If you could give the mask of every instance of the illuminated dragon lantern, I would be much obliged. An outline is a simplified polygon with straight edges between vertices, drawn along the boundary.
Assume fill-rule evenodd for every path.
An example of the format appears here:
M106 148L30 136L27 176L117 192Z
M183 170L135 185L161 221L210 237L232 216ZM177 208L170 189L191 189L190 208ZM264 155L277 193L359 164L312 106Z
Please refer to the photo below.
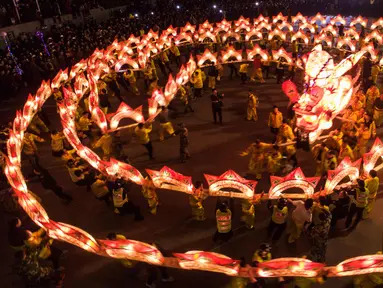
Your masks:
M355 85L360 75L360 71L358 68L353 78L348 72L357 64L365 52L361 51L349 56L336 65L331 55L322 49L322 45L316 45L307 57L305 68L305 81L303 94L299 97L297 88L293 82L287 81L283 83L282 88L285 94L290 98L291 102L295 103L294 108L297 119L296 125L300 134L308 138L309 142L314 142L324 130L331 128L333 123L333 119L347 107L354 93L358 91L359 87Z

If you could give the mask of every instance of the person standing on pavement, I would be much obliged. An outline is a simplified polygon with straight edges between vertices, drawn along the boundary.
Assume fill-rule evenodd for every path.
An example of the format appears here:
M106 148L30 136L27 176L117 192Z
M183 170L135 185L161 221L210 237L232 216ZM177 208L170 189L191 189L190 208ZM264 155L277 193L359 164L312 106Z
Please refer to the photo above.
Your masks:
M346 230L356 228L357 224L362 220L363 216L363 212L367 206L368 202L369 192L370 191L366 188L365 181L361 179L357 179L357 187L347 194L353 196L351 201L352 201L349 209L345 224L345 228ZM357 215L355 220L353 223L353 218L355 214Z
M163 266L159 266L149 265L148 268L148 277L146 283L146 287L151 288L156 288L156 286L154 282L156 281L158 276L158 272L160 272L161 276L161 281L165 283L170 283L174 281L173 277L169 275L167 268ZM164 257L169 256L167 251L166 251L156 243L151 243L151 245L157 248Z
M296 208L295 209L292 213L291 230L288 240L289 244L294 242L299 238L306 223L311 223L312 219L312 214L311 210L313 205L313 199L309 198L311 199L306 199L305 202L301 201L302 200L293 201L290 199L288 199L289 202L293 204Z
M310 234L312 241L312 245L309 254L309 259L315 262L324 263L326 254L328 241L328 237L331 225L331 214L329 211L322 209L320 214L318 216L318 221L313 227L310 232Z
M279 131L279 128L282 126L283 122L283 116L276 105L273 106L273 110L269 115L268 126L270 127L271 133L275 135L274 137L274 141L272 142L275 142Z
M169 120L169 111L166 106L161 106L161 111L158 116L159 122L160 122L159 137L160 141L163 141L165 136L165 132L170 135L172 136L176 136L175 135L174 129L172 124Z
M208 87L212 89L215 89L216 87L216 79L218 75L218 71L214 65L215 64L211 62L212 65L209 67L208 74Z
M272 241L274 242L279 240L283 232L285 231L286 227L286 221L288 214L287 200L283 198L279 198L277 204L270 207L272 210L272 214L271 219L268 226L267 233L269 238L271 237Z
M180 123L179 126L179 128L176 132L176 134L180 135L180 159L181 163L185 163L188 158L190 158L190 154L188 150L189 142L188 134L188 130L185 126L184 123Z
M28 132L26 132L24 136L22 151L27 157L33 168L37 167L39 162L38 151L38 150L37 146L35 142L44 142L44 139L43 139L36 135Z
M139 143L145 147L148 151L149 156L150 160L153 160L153 149L152 144L150 139L149 134L152 130L152 124L148 122L148 124L140 123L138 125L135 129L135 135L137 136Z
M203 201L203 192L204 194L203 187L203 183L200 181L196 181L195 186L195 187L192 194L189 194L189 201L190 207L191 205L193 219L197 220L198 221L204 221L206 218L204 212L204 208L202 203Z
M219 95L216 89L213 89L211 97L212 106L212 110L214 122L214 124L217 124L217 114L219 119L219 124L223 124L222 119L222 114L223 100L224 94Z
M149 210L152 215L156 215L157 211L157 207L159 206L159 200L156 192L156 188L152 180L148 177L146 177L142 186L142 193L148 203Z
M245 84L247 80L248 67L249 65L248 63L244 63L240 65L239 73L241 78L241 84Z
M371 170L368 177L365 181L366 187L369 191L368 200L367 206L365 208L363 212L363 219L365 219L369 218L369 216L372 210L375 200L379 187L379 179L375 170Z
M216 214L217 230L213 238L214 243L218 241L222 242L226 242L231 238L233 234L231 225L232 223L232 213L229 208L228 208L226 203L221 203L219 207L219 209L217 209Z
M246 120L251 121L257 121L258 119L257 110L258 102L259 104L258 97L253 94L251 88L248 92L248 96L247 111Z

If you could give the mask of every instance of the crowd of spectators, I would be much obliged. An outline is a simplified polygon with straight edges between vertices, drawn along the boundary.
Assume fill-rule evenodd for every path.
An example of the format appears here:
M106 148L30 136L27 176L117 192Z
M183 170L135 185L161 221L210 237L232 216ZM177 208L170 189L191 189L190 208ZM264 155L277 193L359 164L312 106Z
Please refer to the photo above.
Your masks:
M48 49L48 54L44 48L44 43L33 33L21 33L14 39L9 39L14 59L6 48L0 51L0 87L2 94L0 101L14 96L24 86L29 86L29 90L37 87L43 79L52 78L59 69L63 69L90 55L96 47L101 48L108 46L115 38L123 40L133 33L139 36L139 31L143 29L147 32L149 28L162 29L170 25L177 26L185 25L187 21L195 24L200 23L207 19L211 21L218 21L225 17L230 20L240 16L253 17L260 13L264 15L274 15L280 12L287 14L294 15L298 12L308 15L320 12L329 14L346 13L346 9L361 5L365 7L367 2L348 1L348 5L342 5L342 0L333 0L331 5L324 5L330 0L305 0L253 1L233 1L221 0L213 3L201 0L165 1L134 1L128 2L124 10L115 10L105 22L97 23L90 17L85 17L91 8L125 4L123 0L104 1L88 0L59 0L53 1L39 0L42 13L49 16L48 7L59 9L61 14L72 12L74 16L83 17L82 25L76 25L70 22L63 23L59 21L49 29L41 26L40 30L44 32L44 40ZM0 8L1 14L13 19L15 15L7 11L15 11L14 6L4 3ZM36 6L36 0L24 0L20 12ZM16 64L15 59L23 73L17 73ZM365 15L362 10L353 8L356 12Z

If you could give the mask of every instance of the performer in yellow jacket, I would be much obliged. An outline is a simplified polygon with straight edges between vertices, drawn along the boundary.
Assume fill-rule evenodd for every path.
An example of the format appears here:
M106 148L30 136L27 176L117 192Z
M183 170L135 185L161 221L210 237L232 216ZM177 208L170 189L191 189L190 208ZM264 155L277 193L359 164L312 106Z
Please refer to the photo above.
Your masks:
M144 125L143 123L139 123L137 127L136 127L134 131L136 136L138 139L139 143L145 147L148 151L149 157L151 159L153 159L153 149L152 144L150 139L149 134L152 130L152 127L151 123L148 123Z
M63 155L64 151L64 142L65 136L61 133L55 130L53 130L51 136L51 141L52 155L56 157L60 157Z
M327 154L329 150L324 142L323 142L319 144L318 144L313 147L311 151L316 162L316 171L315 176L321 176L323 175L324 163L326 158L326 154Z
M281 166L282 155L280 151L279 152L279 147L276 145L275 145L272 150L267 157L267 170L270 176L271 175L275 175L280 170Z
M247 114L246 119L249 121L254 120L252 121L257 121L258 119L257 111L258 101L258 97L253 94L251 90L249 90L248 93L248 99L247 110Z
M142 193L145 198L146 198L148 202L148 206L151 214L156 215L157 211L157 207L159 206L159 202L158 197L156 192L156 188L152 180L148 177L146 177L142 186Z
M130 69L129 69L125 72L124 72L123 76L125 80L126 81L127 81L135 94L135 95L139 96L140 94L139 90L138 90L136 82L136 78L134 74L134 71Z
M369 191L368 200L367 206L365 208L363 212L363 219L368 219L371 212L375 202L376 197L379 187L379 179L375 170L371 170L368 177L365 181L366 187Z
M380 92L376 85L372 85L367 91L366 96L366 111L371 114L372 113L373 105L376 99L379 98L380 94Z
M344 158L349 157L351 161L354 161L355 157L354 158L354 153L353 151L346 140L344 140L341 145L338 158L338 162L340 163Z
M365 126L365 123L361 122L363 123L359 123L359 127L357 130L356 135L358 139L357 145L356 146L354 150L354 154L355 158L361 158L367 151L367 144L371 137L371 133L369 128Z
M265 155L266 151L272 148L273 146L272 144L268 144L261 141L257 139L254 143L249 146L245 151L240 154L242 156L246 156L250 154L250 159L248 167L249 169L249 173L254 174L255 174L257 179L261 179L262 177L261 173L262 174L264 162Z

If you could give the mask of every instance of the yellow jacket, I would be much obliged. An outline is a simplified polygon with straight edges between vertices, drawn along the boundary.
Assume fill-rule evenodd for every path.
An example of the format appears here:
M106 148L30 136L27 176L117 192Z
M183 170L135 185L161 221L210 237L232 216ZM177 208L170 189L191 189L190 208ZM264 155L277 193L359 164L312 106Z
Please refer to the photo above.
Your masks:
M136 83L136 79L133 70L131 73L125 72L124 72L123 76L125 80L126 80L131 84Z
M177 46L173 45L174 46L170 47L170 51L177 57L181 55L180 54L179 50Z
M104 155L110 155L112 146L113 139L111 135L109 134L105 134L95 143L94 148L101 148L103 151Z
M152 125L150 125L150 126L146 128L144 127L140 129L138 126L135 129L135 135L136 135L138 139L140 144L147 144L150 140L149 134L152 130Z
M57 151L62 151L64 147L63 144L63 139L65 138L63 134L62 133L58 133L56 134L52 134L51 137L51 145L52 151L59 152Z
M89 131L90 129L89 127L92 123L92 121L85 116L82 116L79 120L79 126L82 131Z
M377 76L379 74L380 70L379 66L377 65L373 65L371 69L371 75L373 76Z
M240 66L239 73L247 73L248 72L248 68L249 64L241 64Z
M248 98L248 107L251 108L256 108L258 103L258 99L254 94L250 94Z
M344 149L341 145L339 156L339 162L341 162L345 157L349 157L352 162L354 159L354 155L353 151L349 145L346 145L346 146Z
M268 126L274 128L280 128L282 125L283 117L282 113L278 111L277 113L271 112L270 111L269 117Z
M375 198L378 191L379 185L379 178L377 177L373 177L375 178L370 178L366 180L365 181L366 188L370 191L369 196L370 199L374 199Z
M198 69L197 69L192 76L190 81L194 86L194 87L198 89L202 89L203 87L203 79L202 70ZM195 73L198 72L198 75Z
M293 140L295 137L291 127L290 126L286 124L287 125L282 125L279 129L279 136L287 139L288 140Z
M320 152L321 146L321 144L318 144L316 145L312 148L312 152L314 159L318 161L317 157L318 158ZM326 155L329 150L327 147L324 147L321 157L321 159L318 159L323 163L324 163Z
M44 139L41 138L34 134L28 133L26 133L24 137L23 146L22 151L27 155L33 155L38 151L35 141L40 142L44 142Z
M109 191L106 185L106 182L100 179L98 179L91 185L91 189L95 196L98 198L102 197L108 194L109 192Z

